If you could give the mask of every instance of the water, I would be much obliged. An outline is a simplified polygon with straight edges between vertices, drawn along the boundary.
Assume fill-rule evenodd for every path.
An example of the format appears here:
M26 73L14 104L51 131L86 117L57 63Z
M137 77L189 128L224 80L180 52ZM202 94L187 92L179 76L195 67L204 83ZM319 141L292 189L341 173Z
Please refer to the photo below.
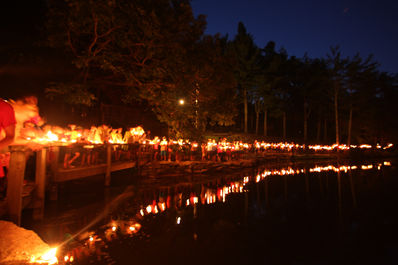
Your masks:
M104 189L98 180L66 183L60 193L60 200L46 209L46 220L40 223L26 222L48 242L59 245L63 242L58 255L72 264L311 264L398 264L397 216L398 189L396 161L372 161L364 163L344 162L329 162L288 165L277 165L244 171L231 175L206 176L154 177L141 179L131 178L128 172L115 176L112 189Z

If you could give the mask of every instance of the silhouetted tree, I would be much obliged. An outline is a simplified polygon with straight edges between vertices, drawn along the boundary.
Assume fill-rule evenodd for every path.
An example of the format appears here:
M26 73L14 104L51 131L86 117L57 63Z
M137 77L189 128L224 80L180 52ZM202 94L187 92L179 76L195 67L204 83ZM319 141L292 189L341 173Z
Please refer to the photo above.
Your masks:
M243 23L239 21L238 29L238 33L232 42L231 47L236 61L236 65L234 71L238 86L239 94L244 106L244 132L247 133L248 131L248 96L251 91L256 85L256 77L259 72L259 65L258 63L260 50L258 48L254 43L253 38L247 31Z

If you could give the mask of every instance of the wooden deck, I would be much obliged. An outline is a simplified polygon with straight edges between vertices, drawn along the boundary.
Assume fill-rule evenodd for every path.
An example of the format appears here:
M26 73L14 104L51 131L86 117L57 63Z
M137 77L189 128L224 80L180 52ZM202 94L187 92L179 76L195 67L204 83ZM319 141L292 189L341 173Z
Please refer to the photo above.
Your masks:
M44 215L44 209L46 190L50 190L50 199L57 199L57 184L63 182L87 177L97 175L105 175L105 186L109 186L111 179L111 173L117 171L135 167L138 163L135 161L124 161L112 162L112 145L106 145L106 163L83 167L79 167L71 169L65 169L58 163L59 159L59 146L44 147L36 152L35 182L29 183L24 183L24 178L26 163L26 152L27 150L25 146L11 146L10 151L11 155L10 160L10 169L8 175L8 179L7 196L5 201L0 202L0 214L5 211L8 216L15 224L20 225L22 210L27 207L34 208L34 218L38 219L42 219ZM52 162L48 164L47 156L48 152L48 148L51 148L53 158Z
M34 217L41 219L44 215L44 206L46 199L46 190L50 190L50 199L57 200L57 188L59 183L75 180L97 175L105 175L104 185L109 187L111 180L111 173L117 171L137 167L142 174L160 174L165 173L170 174L193 173L193 174L216 171L225 169L234 170L247 166L252 166L259 159L264 159L268 161L277 160L289 160L293 158L312 158L316 155L308 155L294 154L291 152L268 152L256 158L256 154L250 159L237 160L220 163L216 161L187 161L183 162L151 161L151 153L147 152L141 152L136 161L132 160L124 161L112 161L112 152L113 148L111 144L104 145L106 150L105 159L105 163L89 166L64 169L59 158L59 146L46 146L41 149L36 151L36 156L35 179L34 183L24 184L24 178L26 163L26 146L11 146L10 150L11 156L8 177L8 183L6 203L7 214L12 221L20 226L22 210L27 207L32 207L34 210ZM331 156L324 154L324 158Z
M56 173L55 171L55 175L52 181L56 183L73 180L87 177L97 175L102 175L107 173L107 169L108 165L104 163L100 164L82 167L78 167L70 169L64 169L61 164ZM113 162L110 167L110 172L113 172L126 169L136 167L136 161L119 161L117 162Z

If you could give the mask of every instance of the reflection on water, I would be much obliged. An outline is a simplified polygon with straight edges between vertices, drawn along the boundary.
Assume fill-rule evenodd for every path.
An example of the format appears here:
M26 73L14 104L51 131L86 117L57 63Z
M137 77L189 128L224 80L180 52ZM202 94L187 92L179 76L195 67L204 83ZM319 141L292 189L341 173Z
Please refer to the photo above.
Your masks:
M53 214L43 223L34 227L47 241L63 242L61 251L65 263L82 264L160 264L182 264L187 262L197 264L256 264L260 263L275 264L392 264L398 254L396 205L398 201L397 168L389 161L362 164L307 164L275 168L259 168L248 174L233 176L193 176L170 185L170 179L160 179L145 180L127 188L124 193L115 196L119 191L106 190L105 195L91 194L96 199L102 198L101 203L94 203ZM99 222L91 222L98 215L104 215Z

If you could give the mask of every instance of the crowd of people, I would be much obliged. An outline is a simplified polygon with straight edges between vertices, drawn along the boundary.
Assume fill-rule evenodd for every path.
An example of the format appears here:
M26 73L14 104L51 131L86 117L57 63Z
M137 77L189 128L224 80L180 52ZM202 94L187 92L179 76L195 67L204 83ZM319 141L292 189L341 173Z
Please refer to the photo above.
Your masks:
M112 161L129 160L164 161L196 161L200 160L205 161L216 161L220 162L233 160L242 158L242 154L253 151L258 152L265 149L253 149L254 145L245 144L240 141L231 142L227 142L225 138L221 138L220 140L210 139L206 142L199 142L180 139L176 140L165 137L155 137L151 139L141 137L129 137L126 143L116 143L110 140L104 143L112 144ZM79 141L68 145L63 148L64 152L64 168L72 168L78 165L81 166L91 165L105 162L105 144L94 144L82 141Z
M97 127L93 126L89 129L85 129L74 125L69 125L67 130L59 127L44 126L41 135L31 140L45 143L60 144L65 145L63 164L64 168L72 168L78 166L87 166L99 163L103 163L105 159L104 153L105 144L112 144L112 161L144 159L148 161L173 161L200 160L217 161L219 162L242 158L242 154L249 152L261 153L267 149L284 150L290 150L296 146L285 143L275 144L271 144L263 142L244 143L241 141L229 141L225 138L214 139L210 139L200 142L181 139L175 139L164 137L150 137L150 131L145 132L141 126L130 128L123 132L122 128L115 129L105 125Z
M69 125L67 129L58 126L44 125L44 121L40 118L37 105L37 97L25 97L15 101L7 101L0 99L0 196L4 187L5 177L10 157L8 146L14 142L36 147L62 145L62 162L65 169L81 166L88 166L105 162L106 158L105 146L111 144L113 161L126 160L169 161L183 161L190 160L215 161L220 162L241 159L245 153L253 153L261 155L270 150L281 152L300 150L324 151L343 150L354 148L373 148L369 145L354 146L338 145L301 145L290 143L272 143L255 141L247 143L240 141L228 141L224 138L195 141L162 137L151 137L150 131L146 131L140 126L127 129L123 132L122 128L116 129L106 125L92 127L87 129L74 125ZM392 143L384 147L377 144L376 148L381 149L392 148Z

